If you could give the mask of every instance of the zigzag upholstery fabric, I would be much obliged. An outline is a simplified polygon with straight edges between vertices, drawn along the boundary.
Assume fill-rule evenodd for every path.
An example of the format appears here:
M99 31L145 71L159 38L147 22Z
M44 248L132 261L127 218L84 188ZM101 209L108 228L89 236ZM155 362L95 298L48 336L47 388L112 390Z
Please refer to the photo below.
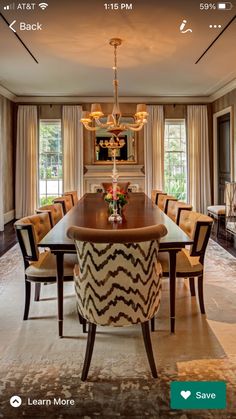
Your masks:
M77 250L78 264L75 268L74 275L75 287L77 298L78 310L82 317L91 323L100 325L121 326L126 326L131 324L142 323L152 318L157 312L160 304L161 290L161 276L162 272L160 263L158 261L158 241L153 240L135 243L94 243L75 240Z

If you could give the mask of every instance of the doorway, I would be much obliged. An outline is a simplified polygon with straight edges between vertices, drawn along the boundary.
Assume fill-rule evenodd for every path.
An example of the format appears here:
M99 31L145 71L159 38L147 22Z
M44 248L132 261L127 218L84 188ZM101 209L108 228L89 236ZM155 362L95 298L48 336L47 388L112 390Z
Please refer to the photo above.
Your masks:
M233 147L232 124L232 107L229 107L213 115L213 125L214 123L213 131L214 159L213 163L214 173L214 204L224 205L225 201L224 196L225 182L229 182L233 180Z
M230 182L231 178L231 173L230 150L230 113L221 116L217 118L217 137L218 159L218 203L222 205L224 202L224 196L225 182Z

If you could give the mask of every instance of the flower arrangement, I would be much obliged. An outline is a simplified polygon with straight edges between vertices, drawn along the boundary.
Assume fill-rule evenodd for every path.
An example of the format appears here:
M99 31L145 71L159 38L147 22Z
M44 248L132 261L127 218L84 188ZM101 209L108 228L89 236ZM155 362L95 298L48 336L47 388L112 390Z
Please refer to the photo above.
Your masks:
M128 202L127 199L127 195L124 190L123 190L118 186L117 186L116 190L116 194L111 186L110 188L109 188L104 198L106 202L111 203L114 201L118 201L117 202L118 207L122 207Z

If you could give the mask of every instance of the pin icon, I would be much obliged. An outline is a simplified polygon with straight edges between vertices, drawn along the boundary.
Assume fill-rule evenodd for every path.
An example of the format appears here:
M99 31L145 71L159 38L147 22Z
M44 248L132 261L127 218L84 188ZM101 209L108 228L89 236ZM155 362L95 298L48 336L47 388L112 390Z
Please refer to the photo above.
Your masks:
M22 403L22 401L21 397L17 396L12 396L10 399L10 403L12 407L16 407L15 408L20 406Z

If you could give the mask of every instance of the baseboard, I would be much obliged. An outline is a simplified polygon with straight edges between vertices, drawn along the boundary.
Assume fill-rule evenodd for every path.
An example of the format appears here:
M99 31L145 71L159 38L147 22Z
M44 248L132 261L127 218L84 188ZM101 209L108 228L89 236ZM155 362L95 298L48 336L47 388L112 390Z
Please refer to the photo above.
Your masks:
M13 220L14 220L15 216L15 211L14 209L4 214L4 225Z

